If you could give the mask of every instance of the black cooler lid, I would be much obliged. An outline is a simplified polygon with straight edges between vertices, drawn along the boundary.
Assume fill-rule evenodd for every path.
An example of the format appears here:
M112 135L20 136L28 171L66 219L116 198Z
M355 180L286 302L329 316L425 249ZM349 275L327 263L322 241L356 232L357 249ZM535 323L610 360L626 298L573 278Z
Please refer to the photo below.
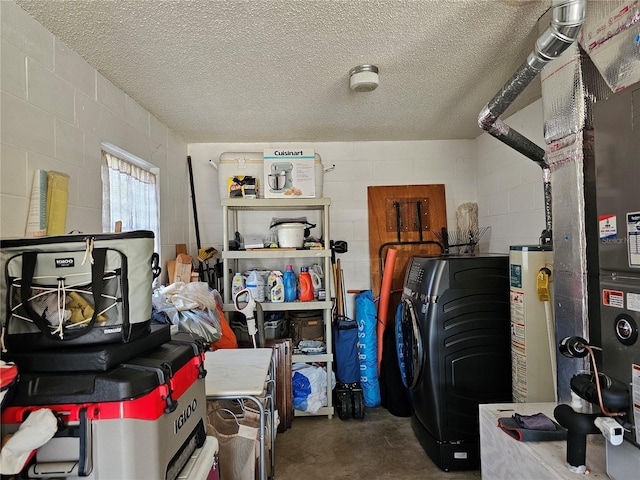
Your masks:
M162 384L167 383L176 372L194 358L194 350L192 346L182 343L168 342L156 348L136 357L117 367L105 372L74 372L46 373L30 372L22 373L11 405L24 406L110 402L130 400L146 395Z

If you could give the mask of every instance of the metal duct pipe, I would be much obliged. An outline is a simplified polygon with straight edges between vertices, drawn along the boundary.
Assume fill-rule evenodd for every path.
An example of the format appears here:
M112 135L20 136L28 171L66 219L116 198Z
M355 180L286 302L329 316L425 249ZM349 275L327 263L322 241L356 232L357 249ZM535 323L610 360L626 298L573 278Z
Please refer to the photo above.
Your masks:
M543 169L544 181L545 215L545 231L543 240L550 241L552 224L551 211L551 190L549 166L545 157L545 150L504 123L499 118L540 72L547 63L561 55L576 39L585 18L586 0L553 0L552 5L552 19L549 26L537 40L534 50L530 53L527 59L489 103L484 107L479 116L478 123L481 128L502 142L534 161Z

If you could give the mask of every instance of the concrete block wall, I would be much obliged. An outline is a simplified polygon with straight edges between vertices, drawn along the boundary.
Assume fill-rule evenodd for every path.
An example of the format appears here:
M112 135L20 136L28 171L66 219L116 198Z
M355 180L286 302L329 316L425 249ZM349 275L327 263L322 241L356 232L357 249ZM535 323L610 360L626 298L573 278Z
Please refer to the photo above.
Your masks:
M476 183L480 226L491 226L491 235L486 251L508 253L510 245L537 245L541 232L545 227L543 182L542 169L534 162L499 141L486 132L475 139L475 155L477 176ZM543 131L542 100L539 100L504 120L507 124L531 140L544 149L545 145Z
M70 175L68 211L66 231L101 232L101 142L111 143L156 166L160 171L161 242L164 261L175 254L175 243L189 243L187 161L187 144L117 86L108 80L13 2L0 1L1 34L0 38L1 68L0 180L0 233L2 237L24 236L34 170L39 169L62 171Z

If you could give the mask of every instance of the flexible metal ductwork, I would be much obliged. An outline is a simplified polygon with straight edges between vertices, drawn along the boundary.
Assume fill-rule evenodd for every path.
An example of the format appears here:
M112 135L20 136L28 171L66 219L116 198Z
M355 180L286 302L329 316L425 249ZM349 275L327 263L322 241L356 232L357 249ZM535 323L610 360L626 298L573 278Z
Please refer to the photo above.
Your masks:
M540 147L503 122L499 118L540 72L547 63L561 55L576 39L585 20L586 0L553 0L552 5L552 19L550 25L537 40L535 48L523 64L480 113L478 123L481 128L499 140L537 163L543 170L545 209L545 230L541 238L541 243L551 243L552 218L551 211L551 192L550 169L545 157L545 151Z

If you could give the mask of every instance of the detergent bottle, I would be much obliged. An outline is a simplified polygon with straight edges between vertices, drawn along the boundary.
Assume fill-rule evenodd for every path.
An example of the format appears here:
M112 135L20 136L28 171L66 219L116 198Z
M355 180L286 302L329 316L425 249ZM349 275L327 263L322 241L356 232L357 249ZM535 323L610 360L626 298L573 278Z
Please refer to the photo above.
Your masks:
M326 293L324 285L324 276L322 268L318 263L314 263L310 269L310 272L312 279L314 287L314 296L317 300L322 301L326 300Z
M322 282L321 278L315 270L312 269L308 271L311 278L313 289L314 299L318 300L319 298L319 293L322 287Z
M270 301L275 303L284 302L284 285L281 272L277 271L272 271L268 278L267 286L269 293L269 297Z
M287 265L283 278L284 290L284 301L287 302L296 301L296 276L293 270L292 265Z
M298 280L299 286L298 300L302 301L312 301L314 298L314 291L312 279L308 267L304 266L305 267L301 267L301 272Z
M282 277L278 276L276 278L274 286L270 289L270 300L275 303L284 302L284 297L285 293L283 281Z
M253 269L247 278L246 283L246 288L250 290L254 300L257 302L265 302L264 287L264 280L261 276L256 269Z
M240 273L235 273L235 274L232 280L232 295L234 299L237 293L245 288L245 280L244 276Z

